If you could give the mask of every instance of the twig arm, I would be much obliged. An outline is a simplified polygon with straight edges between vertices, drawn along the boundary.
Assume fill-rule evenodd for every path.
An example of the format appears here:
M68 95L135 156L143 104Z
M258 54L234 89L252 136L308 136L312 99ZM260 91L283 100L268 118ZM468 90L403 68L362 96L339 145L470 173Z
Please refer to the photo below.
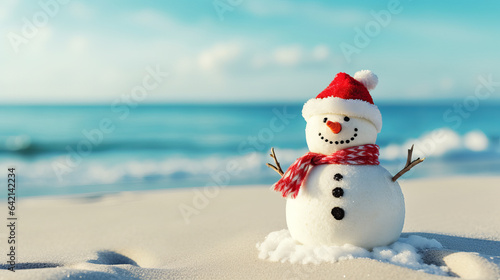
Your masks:
M280 165L279 161L278 161L275 153L274 148L271 148L271 152L270 157L272 157L273 158L276 165L276 166L269 163L265 164L269 167L274 170L278 173L283 177L284 173Z
M416 160L412 161L412 155L414 146L413 144L409 150L408 148L408 155L405 167L394 176L393 175L392 181L394 182L404 174L410 170L412 168L426 159L424 157L423 159L417 158Z

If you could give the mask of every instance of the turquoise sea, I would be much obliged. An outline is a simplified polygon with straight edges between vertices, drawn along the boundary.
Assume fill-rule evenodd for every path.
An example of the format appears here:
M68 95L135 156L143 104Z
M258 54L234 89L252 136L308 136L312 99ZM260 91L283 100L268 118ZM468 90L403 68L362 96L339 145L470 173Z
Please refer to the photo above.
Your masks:
M31 196L189 187L211 185L273 184L279 176L264 165L271 160L267 154L273 146L284 169L307 150L304 133L305 123L301 115L302 104L273 104L268 105L140 105L136 107L84 106L0 106L0 166L6 171L8 167L16 167L18 182L18 196ZM500 175L500 104L481 104L475 108L458 110L454 102L438 105L379 105L383 118L383 127L376 143L381 147L381 163L394 174L405 164L406 149L415 144L415 156L426 156L426 161L406 174L405 178L451 176Z

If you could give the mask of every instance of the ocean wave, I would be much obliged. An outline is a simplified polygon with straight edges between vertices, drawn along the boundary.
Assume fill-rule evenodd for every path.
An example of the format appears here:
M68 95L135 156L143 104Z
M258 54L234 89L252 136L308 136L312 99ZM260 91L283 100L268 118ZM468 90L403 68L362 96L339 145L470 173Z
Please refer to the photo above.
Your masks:
M23 156L24 155L32 155L64 154L71 150L77 150L80 146L89 147L94 152L133 152L154 151L182 153L191 153L195 152L206 153L224 152L237 150L239 142L235 141L226 141L223 139L211 140L213 139L204 139L204 141L198 141L187 138L188 139L126 139L122 140L118 139L107 139L97 144L93 143L94 140L83 139L56 140L46 141L33 138L27 135L14 135L6 137L0 137L0 154L10 154Z
M197 156L181 154L138 158L127 154L100 156L83 158L78 162L68 163L67 155L58 155L28 159L20 157L1 158L0 165L6 167L15 166L22 175L22 182L28 192L40 194L51 193L49 189L59 189L61 193L83 190L85 186L96 186L93 191L107 190L105 185L118 185L135 184L141 188L159 188L213 185L273 184L280 176L266 166L267 162L274 163L266 150L244 154ZM414 145L414 157L426 157L426 163L419 166L414 176L422 176L450 174L460 174L464 172L488 172L497 174L500 163L500 141L489 139L482 131L469 131L462 136L447 128L429 131L416 139L408 139L402 143L394 143L381 147L380 155L381 163L391 172L397 171L407 158L407 149ZM284 170L299 157L309 151L305 147L301 149L284 149L276 148L276 154Z
M413 153L414 157L427 158L442 158L451 154L483 154L499 147L494 147L486 135L486 134L478 130L469 132L462 136L448 128L440 128L427 133L416 139L408 139L402 144L393 143L381 148L380 157L383 160L393 160L402 159L407 157L407 150L414 144L414 149Z

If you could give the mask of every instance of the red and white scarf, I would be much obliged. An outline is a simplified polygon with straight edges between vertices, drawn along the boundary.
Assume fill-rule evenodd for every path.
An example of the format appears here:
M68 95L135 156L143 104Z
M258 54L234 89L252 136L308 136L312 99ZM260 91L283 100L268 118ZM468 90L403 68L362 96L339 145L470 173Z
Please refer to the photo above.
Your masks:
M374 144L368 144L352 147L340 150L330 155L326 155L310 152L299 158L288 169L283 176L274 186L274 190L282 193L283 197L288 197L290 194L292 198L296 198L300 188L311 167L318 165L327 164L361 165L378 165L379 146Z

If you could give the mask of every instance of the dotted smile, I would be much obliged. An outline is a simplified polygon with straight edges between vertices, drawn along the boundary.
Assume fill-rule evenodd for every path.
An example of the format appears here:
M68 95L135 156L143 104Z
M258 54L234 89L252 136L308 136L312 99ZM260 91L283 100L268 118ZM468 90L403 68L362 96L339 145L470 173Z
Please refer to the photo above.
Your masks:
M354 132L355 132L351 138L349 139L338 141L334 141L336 142L331 141L323 136L322 135L320 132L319 135L323 141L324 140L326 143L333 144L335 143L336 145L341 144L345 144L343 143L349 144L352 140L353 142L358 135L358 133L357 135L358 129L356 128L354 128Z

